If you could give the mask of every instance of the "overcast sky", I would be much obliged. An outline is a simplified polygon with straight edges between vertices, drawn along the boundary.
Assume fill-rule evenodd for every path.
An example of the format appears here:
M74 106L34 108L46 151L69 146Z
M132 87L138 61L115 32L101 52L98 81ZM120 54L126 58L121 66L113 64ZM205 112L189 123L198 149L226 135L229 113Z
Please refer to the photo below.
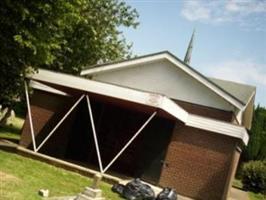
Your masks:
M137 29L129 29L123 30L127 40L133 42L133 53L137 55L143 55L160 51L167 50L174 54L183 60L187 46L194 28L196 32L192 57L191 66L207 76L211 76L224 79L255 85L257 88L256 102L266 107L266 0L212 0L214 1L203 0L127 0L128 4L137 9L140 16L139 20L140 24Z

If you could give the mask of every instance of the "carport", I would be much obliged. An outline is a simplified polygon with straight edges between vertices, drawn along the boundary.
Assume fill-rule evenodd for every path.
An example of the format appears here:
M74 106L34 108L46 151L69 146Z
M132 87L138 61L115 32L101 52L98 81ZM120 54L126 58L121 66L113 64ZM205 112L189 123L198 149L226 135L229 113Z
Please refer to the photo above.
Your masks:
M188 113L172 100L163 95L141 91L119 86L95 81L75 76L40 69L38 73L28 78L34 93L30 100L26 84L25 84L28 109L28 113L21 138L20 145L33 149L33 151L42 153L89 167L95 168L102 173L110 171L132 177L139 177L151 183L158 184L167 184L168 173L161 174L162 170L173 164L165 162L165 156L169 155L169 142L178 135L180 126L199 130L218 138L225 138L240 139L245 145L248 140L248 135L244 127ZM177 147L171 145L172 149ZM165 176L162 183L162 176Z
M36 132L34 128L36 121L32 115L31 106L31 101L29 98L27 84L25 84L28 109L28 115L31 137L31 148L36 152L40 152L46 154L96 169L102 173L104 173L109 169L114 172L132 177L139 177L156 185L159 181L161 169L164 165L164 159L169 142L175 125L175 121L174 117L157 107L164 97L156 94L146 94L146 97L138 94L143 92L138 91L129 98L130 94L126 90L125 100L91 92L83 91L52 83L45 78L37 81L31 78L31 86L34 88L39 104L52 104L56 101L61 102L58 108L59 114L55 113L43 128ZM126 100L133 97L135 102ZM114 94L121 95L125 95L117 93L114 89Z

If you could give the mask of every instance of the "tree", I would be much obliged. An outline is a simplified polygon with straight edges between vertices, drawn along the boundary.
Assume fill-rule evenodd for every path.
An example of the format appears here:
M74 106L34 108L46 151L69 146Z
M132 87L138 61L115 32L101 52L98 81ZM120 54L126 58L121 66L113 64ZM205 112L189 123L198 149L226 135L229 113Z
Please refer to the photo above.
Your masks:
M254 112L252 126L250 133L250 138L249 143L247 147L244 152L244 160L248 161L251 160L266 160L266 109L258 105L255 110Z
M48 0L44 1L38 0L1 0L0 5L0 104L5 104L10 107L14 101L21 98L24 86L23 82L26 74L35 71L40 67L74 74L78 74L82 67L95 64L100 60L105 61L121 59L130 55L130 46L125 40L121 31L119 31L120 27L136 27L138 15L136 11L124 3L117 0Z

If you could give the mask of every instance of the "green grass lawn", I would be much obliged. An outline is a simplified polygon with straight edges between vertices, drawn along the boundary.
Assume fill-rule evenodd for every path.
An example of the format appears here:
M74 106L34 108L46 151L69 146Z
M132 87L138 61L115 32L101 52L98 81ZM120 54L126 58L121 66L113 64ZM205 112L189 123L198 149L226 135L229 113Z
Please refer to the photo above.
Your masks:
M14 119L8 121L7 125L3 127L0 127L0 138L13 139L19 140L20 138L20 132L24 122L24 119L23 119L19 117L12 118Z
M255 193L249 192L249 196L250 200L265 200L266 198L266 196L261 194L257 194Z
M68 171L57 168L41 162L29 159L13 154L0 151L0 199L7 200L22 200L26 199L29 200L42 199L38 194L38 190L42 188L50 190L50 196L74 195L80 192L87 186L91 184L91 179L79 175ZM24 119L16 117L12 120L8 121L8 124L4 127L0 128L0 138L20 140L20 132L24 122ZM107 199L117 200L122 199L110 191L110 185L103 183L101 186L103 190L104 194ZM261 194L256 194L252 192L248 192L249 194L250 200L265 200L266 197ZM233 184L234 187L242 189L242 185L241 181L236 179Z
M39 189L49 189L50 193L50 196L59 196L74 195L84 190L84 186L89 186L91 183L91 179L80 175L76 173L71 172L49 165L45 163L30 159L14 154L5 152L0 150L0 200L35 200L42 199L38 194ZM119 196L111 191L111 185L105 183L101 183L101 188L105 197L111 200L118 200L122 198L118 197Z

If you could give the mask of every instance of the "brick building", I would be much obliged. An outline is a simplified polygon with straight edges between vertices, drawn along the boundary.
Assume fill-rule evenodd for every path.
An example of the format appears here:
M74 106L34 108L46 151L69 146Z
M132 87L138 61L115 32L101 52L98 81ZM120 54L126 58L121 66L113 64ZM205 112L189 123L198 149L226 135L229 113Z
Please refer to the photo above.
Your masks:
M226 199L238 162L241 150L248 142L248 136L247 129L250 129L255 95L255 87L247 85L206 77L195 70L168 52L162 52L124 61L99 65L85 69L81 72L81 76L74 76L45 70L41 70L29 78L33 89L33 94L30 100L30 115L27 116L22 133L20 145L65 160L98 169L103 172L110 172L131 177L139 177L148 182L161 186L173 187L180 194L197 199L210 200ZM118 158L113 160L123 147L134 137ZM96 133L96 138L98 145L94 142ZM31 119L33 123L33 130L31 126Z

